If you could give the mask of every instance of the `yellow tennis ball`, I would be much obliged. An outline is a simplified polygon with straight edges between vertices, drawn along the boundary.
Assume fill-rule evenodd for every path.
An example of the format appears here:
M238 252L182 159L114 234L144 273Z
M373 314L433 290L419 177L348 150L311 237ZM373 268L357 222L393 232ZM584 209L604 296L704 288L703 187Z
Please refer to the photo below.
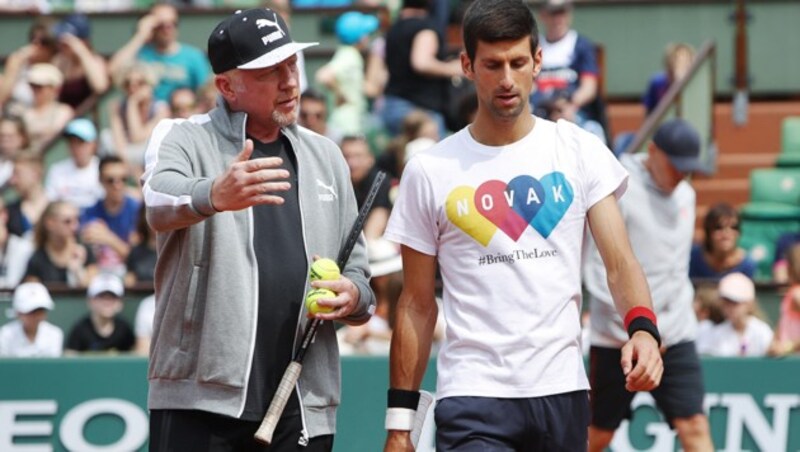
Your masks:
M340 278L340 270L336 262L331 259L325 258L314 261L310 269L310 281L323 280L335 280Z
M308 312L312 314L323 313L329 313L334 311L334 308L321 306L317 305L317 300L324 298L332 298L336 297L336 293L328 289L318 288L309 292L305 300L305 304Z

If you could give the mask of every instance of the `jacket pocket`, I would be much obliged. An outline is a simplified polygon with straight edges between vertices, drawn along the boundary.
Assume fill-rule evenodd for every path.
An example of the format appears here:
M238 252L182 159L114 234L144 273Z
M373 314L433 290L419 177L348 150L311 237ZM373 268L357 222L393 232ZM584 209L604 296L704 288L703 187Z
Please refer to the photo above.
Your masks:
M201 266L194 265L191 272L184 311L184 315L181 327L181 335L179 345L180 351L187 351L190 346L192 337L195 329L195 311L197 303L198 281L202 268Z

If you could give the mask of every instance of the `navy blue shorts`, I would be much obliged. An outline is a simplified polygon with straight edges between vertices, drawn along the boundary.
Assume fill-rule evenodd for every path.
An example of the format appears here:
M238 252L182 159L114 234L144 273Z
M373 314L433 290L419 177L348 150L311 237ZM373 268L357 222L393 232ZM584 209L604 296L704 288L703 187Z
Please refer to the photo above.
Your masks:
M438 401L435 408L436 436L437 451L482 452L490 451L495 452L506 451L525 452L548 451L586 451L588 443L589 402L587 390L534 398L448 397Z
M703 412L704 387L701 367L694 341L674 345L668 348L662 357L664 364L664 372L660 386L650 393L671 427L673 419L687 418ZM628 419L632 417L631 403L635 393L625 390L625 379L620 365L621 353L619 349L592 346L590 350L590 377L591 389L590 394L592 418L591 425L604 430L616 430L623 419Z

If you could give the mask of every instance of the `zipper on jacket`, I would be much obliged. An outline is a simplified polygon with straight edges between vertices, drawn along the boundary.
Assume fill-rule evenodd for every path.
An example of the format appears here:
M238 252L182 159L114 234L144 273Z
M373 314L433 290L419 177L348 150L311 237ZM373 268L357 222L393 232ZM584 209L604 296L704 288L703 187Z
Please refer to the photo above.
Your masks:
M305 217L303 214L303 203L300 191L301 181L301 158L296 145L292 137L281 130L281 134L286 136L295 155L297 165L296 172L297 176L298 204L301 214L300 218L301 222L301 231L303 239L303 248L307 257L306 286L308 288L310 264L308 261L307 236L306 237ZM307 422L304 407L303 400L300 393L299 386L300 382L298 377L298 381L295 385L295 391L297 395L300 409L300 415L302 428L300 437L297 444L305 448L309 442L309 436L307 428ZM295 332L292 351L297 348L300 328L297 328ZM298 313L296 324L298 327L302 324L303 312L302 306ZM304 290L304 299L306 294L306 290Z
M252 328L253 334L253 338L251 341L246 370L242 401L238 413L237 417L241 417L246 405L253 360L255 351L257 335L257 325L259 305L258 295L259 293L259 282L258 275L257 260L253 246L254 234L254 221L252 207L248 208L249 225L248 226L248 234L250 241L250 249L253 257L256 261L256 266L253 267L251 277L255 287L255 312L253 318L253 324Z
M309 438L307 432L307 431L304 427L301 431L301 435L298 441L298 445L302 447L307 447L309 443Z

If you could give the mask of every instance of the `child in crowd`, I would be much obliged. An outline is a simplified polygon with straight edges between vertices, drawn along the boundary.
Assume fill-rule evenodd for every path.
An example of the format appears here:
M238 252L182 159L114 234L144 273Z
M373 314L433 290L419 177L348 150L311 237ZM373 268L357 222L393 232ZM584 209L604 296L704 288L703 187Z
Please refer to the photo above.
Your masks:
M46 321L48 311L53 309L54 304L48 291L42 283L31 282L21 284L15 289L12 301L12 305L18 319L0 327L0 357L58 357L62 354L63 334L62 330Z
M788 275L790 285L781 302L780 319L775 334L775 339L770 347L769 354L775 356L783 356L800 351L800 242L790 247L786 255Z
M757 305L754 282L743 273L731 273L720 280L718 287L719 296L723 304L723 310L726 320L718 325L714 326L710 333L707 341L702 344L698 342L698 353L716 356L765 356L773 338L773 332L769 325L754 314L757 310Z
M723 322L725 319L722 303L716 285L710 284L702 284L697 286L695 293L694 304L694 308L698 321L698 329L695 342L698 350L704 349L706 341L708 341L715 326Z
M377 17L356 11L350 11L343 14L337 19L335 27L340 44L331 60L316 72L316 81L330 92L333 99L333 107L330 114L329 121L330 126L345 135L361 134L365 132L363 125L367 110L367 100L363 89L364 81L364 59L361 53L367 50L369 42L368 36L378 29L379 23Z
M65 354L75 354L82 352L125 352L133 350L135 343L135 338L132 327L123 319L117 316L123 309L124 286L121 279L111 274L103 273L95 277L90 284L87 292L88 300L89 314L74 325L67 340Z
M45 187L48 197L51 201L60 200L68 201L82 210L93 205L103 198L104 189L99 180L99 159L97 155L97 130L93 122L85 118L77 118L68 123L62 134L66 139L70 157L53 164L48 171L45 180Z

